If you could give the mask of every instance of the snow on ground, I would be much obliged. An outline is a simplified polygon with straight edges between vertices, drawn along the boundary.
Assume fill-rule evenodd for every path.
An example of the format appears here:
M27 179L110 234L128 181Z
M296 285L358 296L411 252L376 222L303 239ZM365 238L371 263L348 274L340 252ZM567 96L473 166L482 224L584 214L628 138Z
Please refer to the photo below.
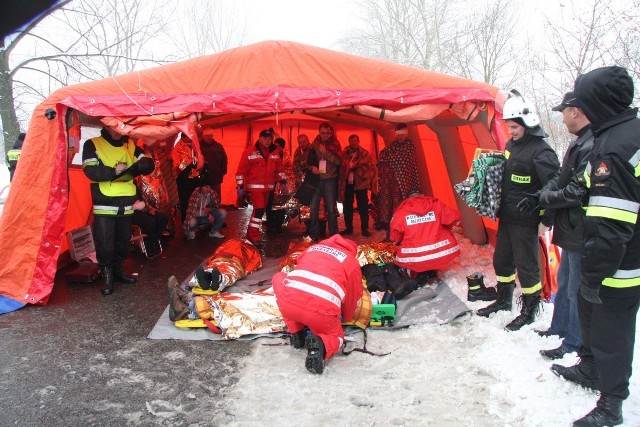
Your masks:
M296 350L289 346L273 346L274 340L266 339L255 341L253 354L240 374L240 380L228 394L227 418L221 424L233 426L260 424L266 426L286 425L401 426L567 426L590 411L594 406L599 396L555 376L549 369L552 363L539 355L539 350L558 347L560 338L542 338L532 331L547 328L551 321L553 304L544 304L544 309L534 323L517 332L506 332L503 327L517 315L515 304L512 313L499 312L487 319L474 315L467 315L447 325L423 325L392 331L369 329L367 348L376 353L392 353L383 358L355 352L348 356L336 356L329 361L322 376L310 374L304 367L306 350ZM487 285L496 281L491 265L492 248L470 244L468 239L460 237L463 253L442 276L462 300L466 301L466 275L475 271L483 272ZM626 426L640 426L640 376L631 378L631 396L622 407ZM576 363L578 359L573 353L556 362L568 366ZM467 303L474 311L484 306L486 302ZM357 334L356 341L361 347L363 335ZM633 367L640 372L637 360Z

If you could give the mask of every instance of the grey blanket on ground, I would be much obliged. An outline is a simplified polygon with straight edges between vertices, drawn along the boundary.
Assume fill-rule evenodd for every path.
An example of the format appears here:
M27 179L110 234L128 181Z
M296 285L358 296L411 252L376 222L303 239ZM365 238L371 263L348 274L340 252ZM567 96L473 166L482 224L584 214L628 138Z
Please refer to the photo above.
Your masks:
M413 292L401 300L397 302L396 320L392 326L379 327L386 329L396 329L421 324L445 324L471 311L466 304L455 295L444 281L438 279L437 281ZM222 341L221 336L213 333L206 328L200 328L186 329L178 328L170 321L168 313L168 305L147 337L151 339L202 340ZM246 293L271 286L271 277L277 272L279 259L265 258L263 262L263 267L225 290L227 292ZM239 340L249 340L261 337L279 337L283 334L270 334L248 335L240 337ZM191 276L186 279L185 283L189 282Z

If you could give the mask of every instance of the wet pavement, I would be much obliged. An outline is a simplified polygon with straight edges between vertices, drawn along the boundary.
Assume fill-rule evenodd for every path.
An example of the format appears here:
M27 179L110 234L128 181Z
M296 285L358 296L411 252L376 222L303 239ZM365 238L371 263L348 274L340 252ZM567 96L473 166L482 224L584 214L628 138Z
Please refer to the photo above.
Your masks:
M144 425L197 426L220 425L220 420L227 419L224 402L226 391L236 382L243 358L251 352L252 341L230 341L222 343L202 341L151 340L146 338L167 305L167 279L174 274L181 283L204 258L210 255L221 241L209 238L206 233L187 243L179 232L166 246L163 254L153 259L147 259L133 248L125 268L128 273L137 273L138 283L134 285L116 284L114 293L106 298L100 294L101 280L91 283L67 283L64 274L68 269L59 270L48 306L28 306L18 311L0 316L0 426L83 426ZM264 236L263 256L279 258L284 256L291 241L300 241L305 226L296 219L291 220L284 233ZM229 237L240 236L248 221L250 209L229 211L226 227L220 231ZM371 238L378 241L385 236L379 231ZM353 240L362 241L362 237L355 235Z

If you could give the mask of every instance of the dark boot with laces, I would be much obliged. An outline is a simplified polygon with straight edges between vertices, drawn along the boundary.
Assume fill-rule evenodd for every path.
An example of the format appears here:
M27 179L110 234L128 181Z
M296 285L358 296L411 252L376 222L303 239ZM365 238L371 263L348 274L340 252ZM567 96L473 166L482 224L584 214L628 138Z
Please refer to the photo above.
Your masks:
M515 287L515 282L504 283L502 282L498 282L497 287L498 295L498 299L488 306L477 311L477 315L484 317L488 317L492 313L504 310L511 311L512 305L513 294Z
M623 423L622 410L622 399L601 395L594 409L582 418L573 423L573 427L594 427L615 426Z
M530 324L534 321L535 317L539 310L540 296L524 295L521 298L522 307L520 315L515 318L515 319L506 326L506 330L511 331L516 331L520 329L525 325Z
M319 336L311 335L306 337L305 344L306 349L307 348L308 352L305 363L306 368L311 372L318 374L322 374L324 369L325 363L324 358L325 352L325 348L322 340Z

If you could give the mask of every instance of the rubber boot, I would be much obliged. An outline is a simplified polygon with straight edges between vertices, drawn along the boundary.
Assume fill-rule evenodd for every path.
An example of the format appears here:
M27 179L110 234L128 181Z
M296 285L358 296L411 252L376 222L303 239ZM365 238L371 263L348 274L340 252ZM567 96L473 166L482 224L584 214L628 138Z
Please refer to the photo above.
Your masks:
M389 288L397 300L402 299L417 288L417 283L415 279L401 277L396 265L391 263L392 264L386 264L383 269L385 279Z
M127 284L134 284L138 281L134 277L128 276L124 273L124 269L122 263L116 263L113 268L113 278L114 282L117 282Z
M324 369L325 363L324 359L325 351L324 343L320 337L313 335L308 335L305 340L305 346L308 352L305 362L306 369L315 374L322 374Z
M373 264L365 264L361 269L362 273L366 280L367 285L367 289L369 292L380 291L385 291L389 290L388 286L383 273L381 269L377 265Z
M535 317L539 310L540 296L538 295L535 296L531 295L523 295L521 298L522 304L521 313L511 322L505 328L510 331L516 331L520 329L525 325L530 324L534 321Z
M622 399L601 395L595 408L582 418L573 423L573 427L592 427L615 426L623 423L622 410Z
M468 301L495 301L498 297L498 293L495 288L486 288L483 280L484 278L481 273L476 272L471 274L472 275L467 276L468 292L467 297Z
M113 293L113 285L114 281L112 268L108 266L103 266L102 271L104 282L103 288L101 292L105 296L109 295Z
M498 295L498 299L487 307L478 310L476 314L480 316L487 317L492 313L503 310L510 311L512 307L512 302L513 294L515 287L515 282L511 282L507 283L498 282L497 287Z

